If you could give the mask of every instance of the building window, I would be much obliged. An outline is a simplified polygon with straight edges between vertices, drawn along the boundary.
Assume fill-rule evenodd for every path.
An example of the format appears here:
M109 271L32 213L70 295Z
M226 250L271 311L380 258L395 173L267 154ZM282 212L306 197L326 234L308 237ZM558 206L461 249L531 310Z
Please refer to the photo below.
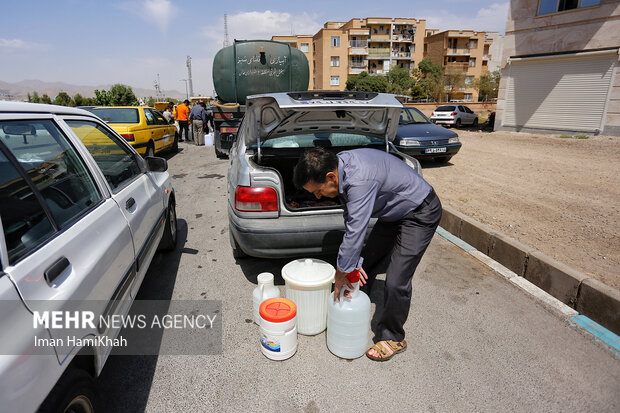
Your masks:
M471 67L475 67L476 65L476 58L470 58L469 62L469 66Z
M378 34L378 32L376 28L373 28L373 34Z
M340 43L340 37L338 36L332 36L331 39L331 46L334 47L339 47Z
M469 93L464 93L464 100L467 101L472 101L473 99L473 94Z
M415 53L415 44L411 44L410 49L409 48L410 53Z
M339 86L339 76L331 76L330 79L330 85L333 86Z
M465 81L465 86L470 86L472 85L474 80L474 76L466 76Z
M541 15L558 12L580 8L586 7L595 6L600 4L600 0L540 0L538 14Z
M473 39L469 41L468 46L469 49L476 49L478 46L478 41L477 39Z
M339 56L331 56L331 65L332 67L336 67L340 66Z
M300 50L305 53L309 52L309 44L307 43L301 43Z
M379 30L383 31L384 30L384 26L382 25L380 25L379 28Z

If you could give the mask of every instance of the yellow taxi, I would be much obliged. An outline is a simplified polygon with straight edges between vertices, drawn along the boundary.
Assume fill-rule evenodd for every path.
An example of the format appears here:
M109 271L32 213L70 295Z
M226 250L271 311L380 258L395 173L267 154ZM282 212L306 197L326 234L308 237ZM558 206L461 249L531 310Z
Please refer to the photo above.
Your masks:
M108 106L104 107L96 107L89 110L107 123L129 143L135 148L137 152L145 156L154 156L155 153L168 149L174 152L178 152L178 135L174 124L169 124L160 112L151 107L141 106Z

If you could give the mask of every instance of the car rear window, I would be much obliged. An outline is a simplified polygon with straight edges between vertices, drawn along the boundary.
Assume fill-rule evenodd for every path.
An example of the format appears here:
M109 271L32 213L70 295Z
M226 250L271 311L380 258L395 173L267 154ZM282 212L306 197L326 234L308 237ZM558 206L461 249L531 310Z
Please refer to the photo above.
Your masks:
M108 123L139 123L139 118L138 109L132 108L96 108L91 110L92 113L96 115L104 121Z
M439 112L450 112L455 110L455 106L440 106L434 111Z
M385 139L358 134L340 133L334 133L326 132L324 133L318 133L291 135L283 137L273 138L267 140L261 143L261 147L266 148L308 148L321 146L326 147L348 147L352 146L359 147L381 144L385 144Z

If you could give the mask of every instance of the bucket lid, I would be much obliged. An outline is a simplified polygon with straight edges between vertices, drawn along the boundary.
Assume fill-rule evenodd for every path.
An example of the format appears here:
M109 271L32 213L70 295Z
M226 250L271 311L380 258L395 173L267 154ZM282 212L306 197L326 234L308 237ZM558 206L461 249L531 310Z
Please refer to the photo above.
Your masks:
M296 304L291 300L284 298L277 297L263 301L259 307L259 311L261 318L267 321L277 323L288 321L296 316Z
M332 265L324 261L317 259L306 258L292 261L285 265L282 269L282 276L286 282L294 287L310 288L323 286L332 282L336 271Z

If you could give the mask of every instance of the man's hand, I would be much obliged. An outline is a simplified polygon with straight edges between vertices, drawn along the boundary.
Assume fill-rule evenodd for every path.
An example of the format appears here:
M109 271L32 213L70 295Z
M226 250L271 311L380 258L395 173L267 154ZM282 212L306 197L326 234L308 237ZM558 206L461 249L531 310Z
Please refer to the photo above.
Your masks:
M346 273L340 270L336 270L335 278L334 293L334 302L339 301L341 289L345 286L351 290L354 289L352 285L346 277ZM346 292L344 297L351 298L350 293Z

